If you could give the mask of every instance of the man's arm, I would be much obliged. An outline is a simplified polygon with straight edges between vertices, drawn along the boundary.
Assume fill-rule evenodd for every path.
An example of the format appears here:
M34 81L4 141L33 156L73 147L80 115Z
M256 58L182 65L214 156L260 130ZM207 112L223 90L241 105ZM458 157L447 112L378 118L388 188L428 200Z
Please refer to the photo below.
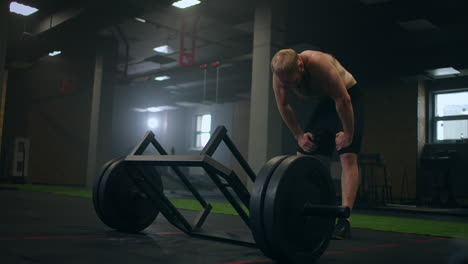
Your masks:
M273 87L276 101L278 109L284 121L290 130L293 134L296 140L304 134L304 133L298 122L295 114L288 102L290 92L282 86L277 76L273 74Z
M349 95L346 90L346 95L339 95L335 97L331 97L335 100L336 109L339 117L342 123L343 131L348 138L350 139L350 144L354 135L354 114L351 100Z
M327 58L323 57L314 63L315 72L324 79L326 88L325 93L326 95L331 97L335 102L336 109L339 117L342 123L343 128L345 136L346 136L351 144L354 133L354 116L352 104L350 97L345 86L336 69Z

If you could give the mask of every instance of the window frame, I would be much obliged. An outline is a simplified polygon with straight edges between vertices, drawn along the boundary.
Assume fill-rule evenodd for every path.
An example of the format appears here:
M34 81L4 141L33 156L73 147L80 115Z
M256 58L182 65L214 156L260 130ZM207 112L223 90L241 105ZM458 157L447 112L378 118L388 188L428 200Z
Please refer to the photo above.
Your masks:
M461 142L461 140L455 139L437 140L437 122L440 121L463 120L468 120L468 115L457 115L451 116L437 117L435 112L436 106L435 107L436 100L436 96L442 94L456 93L463 92L468 92L468 88L458 88L456 89L435 89L430 91L429 101L428 106L428 114L429 112L428 119L428 133L429 143L456 143ZM468 138L468 134L465 139Z
M210 113L204 113L202 114L195 114L194 130L193 145L192 145L194 149L199 150L204 148L204 146L197 146L197 136L203 134L208 134L211 136L213 120L213 115ZM199 117L202 117L206 115L210 115L211 120L210 127L210 131L208 132L203 132L200 130L199 132L197 129L198 125L198 121Z

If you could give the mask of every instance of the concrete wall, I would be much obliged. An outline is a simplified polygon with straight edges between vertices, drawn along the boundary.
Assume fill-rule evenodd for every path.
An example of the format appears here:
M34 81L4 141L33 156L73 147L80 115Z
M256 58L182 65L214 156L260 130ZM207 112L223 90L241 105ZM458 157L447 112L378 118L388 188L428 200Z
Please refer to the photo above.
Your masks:
M112 40L103 40L97 42L89 41L88 45L64 48L61 55L53 57L46 56L39 59L26 69L10 69L8 83L9 91L6 96L4 131L4 144L2 148L6 158L2 162L2 175L7 178L11 175L13 144L15 137L25 137L30 139L30 150L28 175L24 180L28 183L36 183L78 185L85 185L88 153L88 143L90 127L91 100L96 59L96 51L102 45L106 47L101 90L102 99L100 103L101 108L97 143L98 147L97 160L107 160L110 155L105 147L110 145L106 137L111 127L109 115L112 110L109 98L113 99L112 88L114 80L114 48Z
M15 137L26 137L31 140L28 178L24 179L29 183L70 184L83 185L85 180L89 123L90 99L92 84L94 54L92 53L87 56L83 54L65 54L55 57L45 57L39 60L30 68L23 70L11 70L8 84L9 90L6 106L5 131L6 140L5 149L8 156L13 152L12 143ZM73 82L76 86L74 91L68 92L62 92L62 81ZM6 164L10 167L11 157Z
M363 149L363 153L379 153L383 159L387 167L388 171L389 183L392 187L394 198L399 198L401 191L401 185L403 177L407 177L408 187L408 196L414 199L416 195L417 140L417 106L418 86L417 82L402 82L389 80L384 82L363 85L364 116L365 122ZM382 174L380 174L378 184L382 184Z

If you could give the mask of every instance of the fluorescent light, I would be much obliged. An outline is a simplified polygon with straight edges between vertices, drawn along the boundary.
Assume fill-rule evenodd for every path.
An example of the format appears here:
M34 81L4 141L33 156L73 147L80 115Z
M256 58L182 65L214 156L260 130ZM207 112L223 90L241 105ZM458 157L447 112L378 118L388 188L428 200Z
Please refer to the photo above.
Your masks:
M147 108L148 113L149 112L154 112L152 113L156 112L158 112L162 111L158 108L160 107L151 107Z
M185 8L190 7L196 5L200 3L200 1L196 0L179 0L181 1L174 2L172 5L179 8Z
M136 17L135 16L135 20L141 22L142 23L146 23L146 20L142 18Z
M15 2L11 2L9 8L10 8L10 12L19 14L24 16L28 16L38 11L38 9L36 8L25 5Z
M182 107L191 107L202 106L202 104L193 102L187 102L181 101L183 102L176 102L176 105L178 105Z
M179 108L178 107L172 106L159 106L155 107L150 107L145 110L148 112L154 112L152 113L158 112L170 110L174 110Z
M162 81L170 79L170 77L168 76L157 76L159 77L155 77L154 80L158 81Z
M174 53L174 49L167 45L161 45L163 46L156 47L153 49L154 51L166 54Z
M48 54L50 56L55 56L61 54L61 51L55 51Z
M447 68L442 68L431 70L426 71L433 76L439 76L450 75L459 74L460 72L452 67L445 67Z
M133 111L142 113L149 112L153 113L165 111L178 109L180 107L174 106L165 105L163 106L157 106L145 108L133 108Z
M161 53L168 53L168 45L162 45L164 46L155 47L154 50Z

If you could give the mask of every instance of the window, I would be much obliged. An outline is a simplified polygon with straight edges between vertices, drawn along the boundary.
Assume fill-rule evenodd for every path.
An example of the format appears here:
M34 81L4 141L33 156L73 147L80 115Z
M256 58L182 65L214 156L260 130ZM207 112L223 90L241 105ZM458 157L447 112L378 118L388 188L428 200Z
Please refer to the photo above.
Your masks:
M460 91L442 92L434 92L432 98L433 105L432 110L432 137L433 141L445 141L462 140L468 138L468 90L458 90Z
M211 117L210 113L205 115L197 115L196 118L196 122L195 143L195 148L203 148L207 143L210 138L211 128Z

